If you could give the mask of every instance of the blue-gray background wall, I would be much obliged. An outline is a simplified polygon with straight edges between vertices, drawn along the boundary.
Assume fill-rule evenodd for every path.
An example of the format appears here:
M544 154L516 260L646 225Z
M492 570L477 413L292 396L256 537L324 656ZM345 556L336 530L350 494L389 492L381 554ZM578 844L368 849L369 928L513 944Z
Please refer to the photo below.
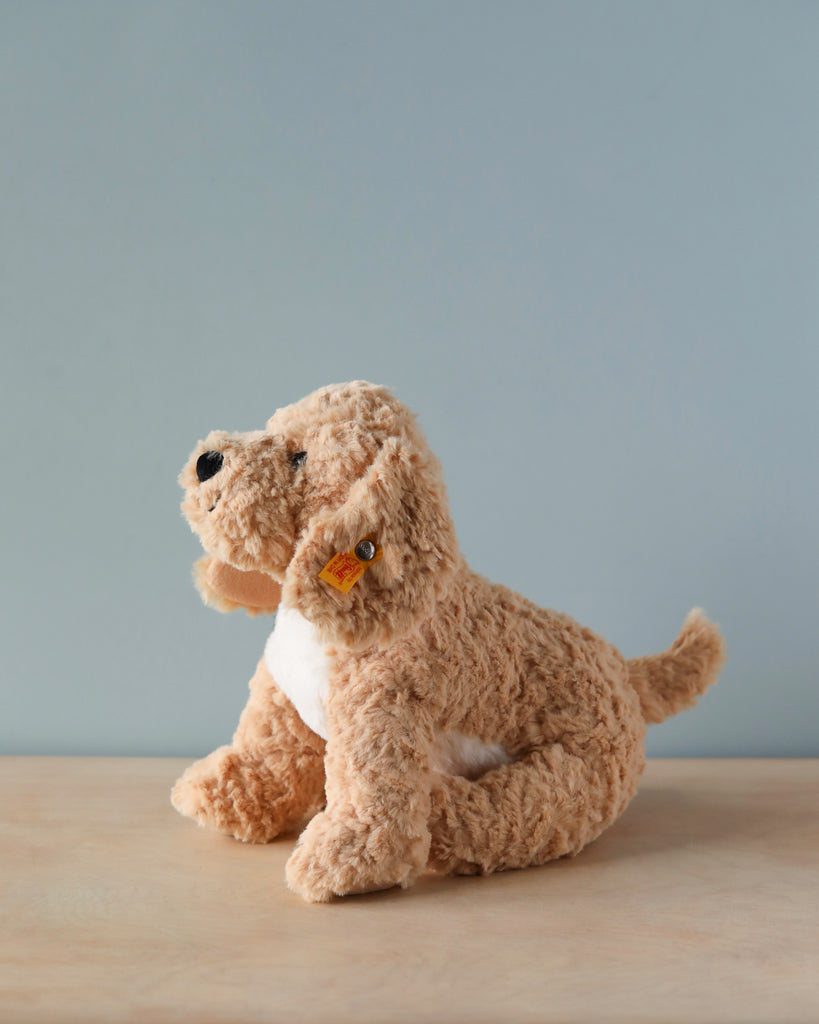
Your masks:
M731 652L722 680L695 710L649 731L653 755L819 755L816 418L819 377L819 5L812 3L27 3L0 4L0 417L2 421L0 751L7 753L202 754L230 737L271 621L219 615L201 605L188 576L199 547L179 515L176 474L196 440L212 428L255 429L276 409L324 383L362 377L392 386L417 412L444 465L462 547L473 567L601 631L629 656L665 648L691 606L701 604L724 628Z

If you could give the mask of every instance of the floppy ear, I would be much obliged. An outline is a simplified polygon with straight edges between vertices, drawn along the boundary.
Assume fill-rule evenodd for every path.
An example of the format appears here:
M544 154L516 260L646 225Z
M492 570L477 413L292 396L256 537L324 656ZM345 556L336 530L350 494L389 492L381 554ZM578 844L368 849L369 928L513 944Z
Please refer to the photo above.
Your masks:
M448 589L460 560L439 463L424 445L405 437L388 439L363 477L355 482L346 501L339 509L314 514L286 572L283 601L298 610L315 625L325 642L339 641L352 648L361 649L376 643L384 647L411 629L416 622L430 615L438 598ZM373 562L345 594L318 576L335 556L352 550L367 537L384 553Z
M281 586L267 574L255 571L241 571L209 555L196 562L194 566L194 582L205 603L223 612L244 608L251 616L274 612L281 600Z

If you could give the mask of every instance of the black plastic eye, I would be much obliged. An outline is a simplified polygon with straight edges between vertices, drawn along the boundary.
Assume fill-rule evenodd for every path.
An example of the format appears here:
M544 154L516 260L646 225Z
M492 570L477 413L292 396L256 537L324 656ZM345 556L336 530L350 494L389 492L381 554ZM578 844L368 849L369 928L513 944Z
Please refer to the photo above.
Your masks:
M300 451L290 455L290 462L293 469L302 467L307 461L307 451Z

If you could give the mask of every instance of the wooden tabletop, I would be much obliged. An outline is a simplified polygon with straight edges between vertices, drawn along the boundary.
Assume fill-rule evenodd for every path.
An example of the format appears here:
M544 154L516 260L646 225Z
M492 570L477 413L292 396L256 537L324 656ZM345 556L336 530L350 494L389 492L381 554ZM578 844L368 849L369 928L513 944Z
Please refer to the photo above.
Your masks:
M573 1022L819 1022L819 760L651 760L638 795L622 819L576 858L485 878L423 878L415 887L309 906L286 889L283 870L293 839L252 847L201 829L174 813L167 798L170 786L187 762L175 759L0 758L0 1018L5 1024L120 1021L242 1024L251 1021Z

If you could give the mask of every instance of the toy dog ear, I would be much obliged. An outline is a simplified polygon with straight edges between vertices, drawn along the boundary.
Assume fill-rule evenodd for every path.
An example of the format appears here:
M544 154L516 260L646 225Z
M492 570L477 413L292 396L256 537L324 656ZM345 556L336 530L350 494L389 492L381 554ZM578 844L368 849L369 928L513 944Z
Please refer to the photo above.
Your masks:
M194 582L205 603L223 612L244 608L251 616L275 612L281 600L281 586L267 574L255 571L241 571L209 555L194 564Z
M376 643L384 647L404 634L420 619L429 616L437 600L448 588L460 562L454 528L448 508L439 462L424 445L405 437L387 439L367 473L354 484L345 503L338 509L315 514L296 549L286 575L283 596L284 604L297 609L316 626L325 642L339 641L358 650ZM336 555L353 551L363 539L371 539L382 552L345 594L318 576Z

